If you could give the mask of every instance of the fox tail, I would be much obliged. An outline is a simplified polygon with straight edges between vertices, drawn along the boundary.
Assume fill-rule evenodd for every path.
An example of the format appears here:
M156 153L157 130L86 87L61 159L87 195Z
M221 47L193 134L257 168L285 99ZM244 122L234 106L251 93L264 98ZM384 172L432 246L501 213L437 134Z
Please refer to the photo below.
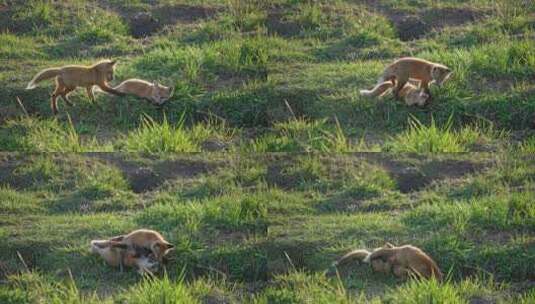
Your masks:
M350 261L350 260L354 260L356 259L360 261L365 262L366 258L370 255L370 252L366 250L361 249L357 249L348 253L343 256L332 265L334 266L338 266L346 263Z
M45 80L53 78L57 76L61 73L61 69L59 68L51 68L40 71L30 82L29 82L26 88L28 90L34 89L35 88L37 83L42 81Z
M373 89L369 90L360 90L360 94L364 96L373 97L380 97L384 95L390 91L393 88L394 84L392 81L385 81L381 78L380 81Z

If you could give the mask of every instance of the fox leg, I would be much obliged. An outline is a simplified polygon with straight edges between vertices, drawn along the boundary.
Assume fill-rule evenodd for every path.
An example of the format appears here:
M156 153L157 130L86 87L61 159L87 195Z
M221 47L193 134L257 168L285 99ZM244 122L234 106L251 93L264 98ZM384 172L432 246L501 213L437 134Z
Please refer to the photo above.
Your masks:
M420 87L425 93L430 94L429 86L429 82L425 81L421 81L420 83Z
M400 92L403 88L407 82L407 80L399 80L396 85L393 91L395 98L400 99L400 95L399 94Z
M95 103L95 97L93 93L92 86L88 86L90 87L86 87L86 91L88 96L93 103Z
M392 270L395 276L400 278L402 279L406 279L408 274L408 270L404 267L399 265L394 265Z
M70 88L66 88L61 94L62 99L66 102L67 105L72 106L74 105L69 98L69 94L76 88L68 87Z
M57 115L58 111L57 104L57 97L62 94L65 90L66 89L62 83L58 78L56 81L56 87L54 91L51 96L51 108L54 115Z
M93 93L93 86L88 86L90 87L86 87L86 90L87 94L91 101L93 105L95 105L100 111L104 112L104 109L97 103L96 103L94 94Z
M429 82L425 81L421 81L420 86L421 90L423 90L423 92L429 96L424 103L424 105L426 105L430 104L431 100L432 100L432 96L429 87Z

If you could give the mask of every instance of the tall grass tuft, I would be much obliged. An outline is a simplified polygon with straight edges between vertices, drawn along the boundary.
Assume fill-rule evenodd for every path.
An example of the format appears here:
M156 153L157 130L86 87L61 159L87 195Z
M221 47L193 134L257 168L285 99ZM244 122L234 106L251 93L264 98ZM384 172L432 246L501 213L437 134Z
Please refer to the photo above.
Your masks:
M484 133L492 132L492 129L484 130L478 127L465 126L460 130L452 130L453 119L453 115L451 115L445 125L441 127L437 125L433 117L429 126L426 126L413 116L410 117L408 123L409 129L385 144L385 150L393 152L409 152L424 153L429 152L433 153L454 152L464 152L469 151L472 146L487 140Z
M65 303L72 304L82 304L111 303L108 301L102 301L94 294L84 295L77 287L71 275L70 279L64 282L55 281L36 272L29 272L8 278L12 286L9 293L0 288L0 300L4 303L10 304L13 303L42 303L61 304Z
M393 303L406 304L424 304L433 303L456 304L466 303L464 299L460 295L457 289L452 284L448 283L441 284L434 279L432 280L424 280L420 281L416 280L411 280L407 283L390 294L390 298Z
M363 302L364 298L355 299L347 291L342 282L332 282L323 275L319 274L310 274L296 270L284 276L277 276L275 279L276 284L265 289L256 297L252 303L258 304L279 303L310 303L327 304L336 303L340 304L359 303Z
M175 126L171 125L165 116L161 123L156 122L150 116L144 116L141 120L141 125L137 130L130 132L122 142L122 149L128 151L140 151L152 153L169 152L197 152L201 150L192 138L192 134L185 129L183 116Z
M334 128L328 125L326 119L321 120L309 121L302 118L297 118L287 122L275 124L273 133L264 136L253 141L246 149L257 152L293 152L302 151L309 152L313 151L328 152L346 152L353 151L354 149L344 133L338 121Z
M162 279L145 279L139 284L130 289L126 295L124 301L131 304L152 304L156 303L161 304L190 304L201 303L190 294L188 287L184 284L182 279L172 282L166 274Z
M107 151L111 150L111 147L107 145L100 145L94 137L90 137L82 138L69 117L67 123L60 123L57 119L49 120L41 120L31 117L26 117L13 120L6 121L6 128L13 130L10 138L3 138L0 135L0 143L5 142L8 149L36 152L84 152Z
M141 118L141 125L135 130L127 134L117 145L118 150L155 153L166 152L200 152L203 141L210 139L227 140L233 136L234 130L226 126L224 122L217 122L211 119L206 122L197 124L189 128L185 128L185 119L183 113L176 124L170 123L164 115L162 122L155 121L152 117L146 115Z

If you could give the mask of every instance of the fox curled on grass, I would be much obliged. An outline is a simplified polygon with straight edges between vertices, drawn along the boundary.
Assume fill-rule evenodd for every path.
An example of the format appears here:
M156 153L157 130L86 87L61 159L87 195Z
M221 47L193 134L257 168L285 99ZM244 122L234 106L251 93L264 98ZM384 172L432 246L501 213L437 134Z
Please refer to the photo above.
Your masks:
M411 245L395 246L387 242L383 247L376 248L371 252L362 249L358 249L350 252L345 255L332 265L337 268L347 263L352 260L358 260L365 263L369 263L374 271L388 274L392 273L397 277L404 279L413 276L428 279L434 278L438 281L443 281L443 274L433 259L420 249Z
M165 240L161 234L153 230L141 229L132 232L126 235L122 235L114 237L108 240L95 240L91 241L91 252L98 255L104 259L110 266L123 268L124 267L136 267L140 275L145 273L152 274L158 271L160 267L165 263L167 255L173 250L174 246Z

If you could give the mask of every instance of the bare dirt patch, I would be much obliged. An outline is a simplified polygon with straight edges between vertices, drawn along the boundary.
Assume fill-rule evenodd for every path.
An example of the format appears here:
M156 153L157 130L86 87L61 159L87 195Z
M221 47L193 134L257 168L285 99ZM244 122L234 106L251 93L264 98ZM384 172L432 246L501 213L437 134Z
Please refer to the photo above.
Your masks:
M278 187L281 189L288 190L297 187L302 180L299 176L292 174L288 174L285 170L290 167L295 161L295 156L288 154L282 154L278 155L274 154L264 160L268 165L266 175L266 181L269 185Z
M214 17L223 8L210 6L178 4L153 6L149 9L145 10L134 10L127 7L109 7L109 3L103 3L102 7L106 9L112 9L124 19L129 24L131 35L137 38L151 36L167 26L172 26L178 24L191 24Z
M472 22L482 17L483 13L475 10L459 8L445 8L441 9L429 9L421 12L415 15L406 15L402 13L398 13L390 14L389 17L396 28L398 32L400 39L406 41L421 38L427 33L433 30L439 30L448 26L457 26Z
M301 27L298 23L287 20L284 18L284 14L282 10L270 10L267 15L266 26L269 33L273 34L277 34L284 37L288 37L298 35L301 31Z
M456 160L452 159L442 160L426 160L424 156L415 157L421 162L411 163L396 161L391 158L378 155L374 156L377 160L391 175L396 181L398 185L398 189L403 193L408 193L422 189L434 182L446 179L457 179L469 174L484 170L487 166L487 163L473 162L466 160Z
M266 255L269 257L267 263L267 272L270 277L276 275L286 273L294 269L315 269L313 256L319 252L326 245L316 241L292 240L276 239L278 240L269 241L263 245Z
M482 296L475 296L471 298L470 297L469 303L472 304L487 304L496 303L498 302L494 299L488 297Z
M134 15L135 16L130 17L129 21L130 31L133 37L138 38L146 37L152 34L157 31L161 28L161 23L151 14L146 12L142 12Z
M8 153L4 153L0 154L0 183L11 176L13 171L19 164L14 154Z
M442 8L440 9L428 9L422 13L422 17L426 23L434 29L439 29L448 26L458 26L467 23L473 22L483 17L485 13L481 11L465 8Z
M216 169L218 164L196 160L187 159L181 160L166 160L159 162L150 162L147 164L125 160L129 155L119 155L116 153L99 153L93 155L104 160L120 169L128 181L133 192L136 193L142 193L154 190L164 183L165 181L172 180L179 178L189 179Z
M201 6L178 4L173 5L161 6L152 11L152 14L156 16L163 24L190 23L196 22L202 19L207 19L212 17L217 14L220 9L215 7Z
M485 12L467 8L433 8L421 10L415 13L398 10L394 10L388 7L382 5L376 1L366 1L366 4L373 9L386 16L392 23L396 29L401 40L408 41L421 38L426 34L434 30L439 30L447 26L457 26L476 21L484 17Z

